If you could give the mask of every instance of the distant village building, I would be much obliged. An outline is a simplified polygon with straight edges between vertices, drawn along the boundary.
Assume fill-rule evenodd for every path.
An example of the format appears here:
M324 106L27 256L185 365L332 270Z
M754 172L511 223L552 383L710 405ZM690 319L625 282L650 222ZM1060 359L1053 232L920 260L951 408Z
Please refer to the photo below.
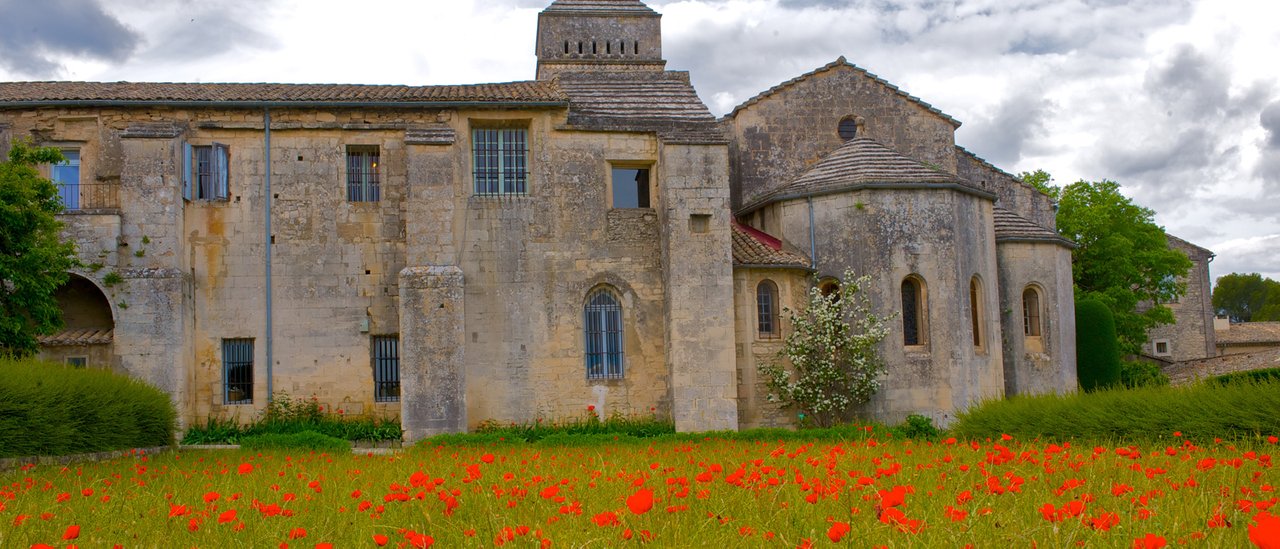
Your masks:
M1182 281L1186 286L1186 293L1181 297L1164 305L1170 308L1176 320L1174 324L1164 325L1148 330L1148 341L1143 350L1147 358L1165 364L1208 358L1218 355L1214 326L1215 311L1212 302L1212 285L1210 281L1209 265L1215 256L1213 252L1172 235L1167 235L1169 248L1181 251L1192 261L1192 267Z
M17 138L62 148L69 160L48 170L64 194L66 235L76 241L83 264L59 295L68 327L42 341L44 358L126 372L169 392L186 422L212 417L252 418L276 391L311 398L346 412L399 415L410 439L472 427L484 420L524 421L596 411L670 416L681 431L792 424L795 414L768 403L756 365L773 358L789 328L782 309L800 307L814 278L835 285L846 268L873 276L869 296L880 313L896 315L881 349L889 367L881 391L860 412L888 422L919 412L945 423L958 411L984 398L1076 389L1071 244L1055 232L1050 198L954 144L958 121L843 58L769 89L717 120L697 96L685 72L665 70L658 14L637 0L556 0L539 15L536 81L454 86L0 82L0 150Z

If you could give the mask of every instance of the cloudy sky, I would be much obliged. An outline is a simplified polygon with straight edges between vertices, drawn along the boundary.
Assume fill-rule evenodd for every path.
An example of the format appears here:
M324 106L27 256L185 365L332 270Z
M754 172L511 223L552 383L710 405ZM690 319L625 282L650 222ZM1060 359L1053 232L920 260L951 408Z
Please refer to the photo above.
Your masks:
M1042 168L1060 183L1108 178L1117 181L1136 202L1157 211L1157 221L1172 233L1216 251L1211 276L1255 271L1280 280L1280 1L1256 0L651 0L647 4L664 14L664 52L670 69L691 71L698 92L717 116L773 85L844 56L962 121L956 142L1012 173ZM550 0L139 0L0 0L0 80L45 80L446 84L533 79L535 16Z

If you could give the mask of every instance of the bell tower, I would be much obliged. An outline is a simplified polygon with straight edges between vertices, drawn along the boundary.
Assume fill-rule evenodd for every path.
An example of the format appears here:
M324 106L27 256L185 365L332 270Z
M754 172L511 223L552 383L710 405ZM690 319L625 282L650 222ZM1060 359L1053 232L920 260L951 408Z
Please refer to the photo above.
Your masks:
M538 80L548 79L561 72L622 71L663 71L665 66L661 51L661 16L639 0L557 0L539 14L536 52L538 60L537 75Z

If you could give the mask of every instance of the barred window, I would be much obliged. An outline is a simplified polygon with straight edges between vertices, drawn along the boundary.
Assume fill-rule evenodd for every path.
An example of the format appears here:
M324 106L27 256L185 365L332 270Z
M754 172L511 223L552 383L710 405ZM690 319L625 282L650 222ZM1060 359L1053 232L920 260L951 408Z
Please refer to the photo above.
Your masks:
M476 195L527 195L527 130L521 129L477 128L472 131L474 191Z
M1024 336L1035 337L1040 336L1042 332L1041 319L1041 310L1039 292L1033 287L1028 287L1024 290L1023 297L1023 309L1024 331Z
M618 300L610 289L600 288L591 293L587 299L584 311L585 359L588 379L621 379L623 375L624 358L621 308Z
M771 339L779 337L778 320L778 288L772 280L764 280L757 285L757 293L758 333L760 339Z
M352 202L378 202L380 198L380 186L379 169L380 159L378 146L359 146L353 145L346 148L347 167L347 201Z
M400 400L400 384L398 344L398 336L373 336L373 363L375 394L375 402L396 402Z
M253 404L253 359L254 352L252 339L223 339L222 345L224 392L224 404Z

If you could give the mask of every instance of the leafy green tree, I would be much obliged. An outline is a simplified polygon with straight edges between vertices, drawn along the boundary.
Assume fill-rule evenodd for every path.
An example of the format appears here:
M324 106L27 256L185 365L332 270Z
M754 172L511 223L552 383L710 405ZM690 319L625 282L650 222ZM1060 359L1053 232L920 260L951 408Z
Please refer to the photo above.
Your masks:
M1212 298L1215 309L1221 314L1225 314L1236 320L1243 322L1258 321L1280 321L1280 282L1264 277L1257 273L1246 274L1232 273L1217 279Z
M808 420L821 427L831 426L846 416L852 407L867 402L879 388L879 376L884 370L884 363L877 346L888 335L884 319L873 313L864 290L869 284L869 276L855 277L852 272L846 270L840 289L826 296L816 283L810 288L806 308L799 313L786 307L783 312L788 316L792 329L775 361L763 364L759 368L770 390L769 399L798 410Z
M31 146L20 141L13 143L6 162L0 162L0 355L19 357L33 354L37 349L36 335L55 331L62 326L61 312L54 297L55 290L67 281L68 269L76 264L74 245L60 240L61 223L55 217L63 208L54 183L40 176L37 165L63 161L63 157L57 149Z
M1089 391L1116 386L1121 382L1121 362L1113 312L1104 304L1096 299L1076 300L1075 309L1077 325L1076 336L1078 381L1082 389Z
M1093 298L1112 310L1122 355L1137 355L1146 341L1148 329L1175 322L1172 311L1163 305L1185 294L1185 283L1181 282L1193 264L1184 253L1169 248L1165 231L1154 222L1154 211L1135 204L1120 192L1118 183L1106 180L1096 182L1080 181L1061 188L1053 185L1051 177L1042 170L1021 174L1024 181L1040 189L1058 201L1057 228L1062 235L1079 245L1073 252L1073 278L1076 302Z

